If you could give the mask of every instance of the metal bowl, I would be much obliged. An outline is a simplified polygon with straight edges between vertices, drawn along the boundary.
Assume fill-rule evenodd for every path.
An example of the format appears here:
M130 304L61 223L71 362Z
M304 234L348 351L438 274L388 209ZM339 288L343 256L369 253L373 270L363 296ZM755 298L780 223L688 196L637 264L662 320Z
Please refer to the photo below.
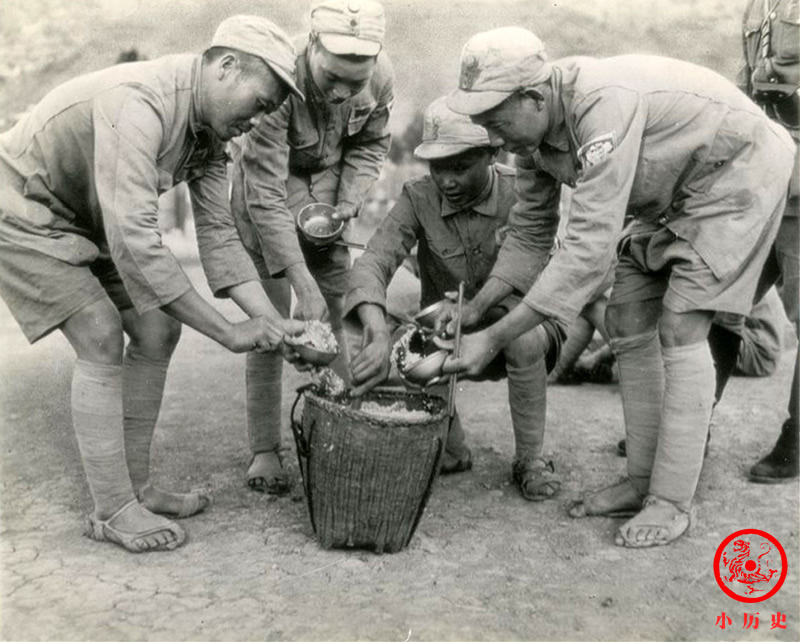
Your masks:
M305 362L317 366L326 366L336 359L338 352L329 352L321 350L305 344L296 344L289 341L285 341L300 357Z
M342 236L347 221L332 218L336 211L333 206L323 203L311 203L300 210L296 218L296 226L303 239L316 246L321 247L332 245Z
M405 379L414 384L424 386L434 383L442 377L442 367L450 352L446 350L440 349L424 357L408 368L403 370L401 374Z
M441 300L427 306L418 312L414 317L414 321L421 326L430 329L434 329L434 324L440 310L444 307L445 302Z

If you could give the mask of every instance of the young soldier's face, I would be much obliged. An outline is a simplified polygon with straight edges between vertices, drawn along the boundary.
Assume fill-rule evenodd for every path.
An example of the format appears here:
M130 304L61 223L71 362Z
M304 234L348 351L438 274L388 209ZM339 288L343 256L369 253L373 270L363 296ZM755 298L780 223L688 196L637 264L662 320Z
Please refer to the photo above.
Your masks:
M471 117L471 121L487 129L492 147L499 147L508 152L527 157L539 148L546 134L549 123L548 111L543 100L537 100L526 94L514 94L492 110Z
M288 96L289 90L285 83L265 64L246 70L235 64L226 67L223 63L207 102L204 106L204 116L207 123L221 140L226 141L250 131L264 114L272 112L280 106Z
M449 203L455 207L462 207L467 205L480 195L490 177L489 168L495 158L489 149L480 148L449 157L429 160L429 172L437 187Z
M335 55L326 50L321 44L315 41L309 48L309 65L313 81L327 103L337 104L341 103L357 94L365 88L369 82L375 69L377 59L373 57L366 57L354 58Z

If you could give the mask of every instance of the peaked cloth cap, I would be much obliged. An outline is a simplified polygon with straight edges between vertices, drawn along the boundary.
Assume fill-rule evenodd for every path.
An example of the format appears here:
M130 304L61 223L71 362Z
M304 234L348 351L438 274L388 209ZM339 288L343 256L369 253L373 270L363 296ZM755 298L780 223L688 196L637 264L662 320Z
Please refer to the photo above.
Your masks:
M321 44L330 52L336 55L348 55L377 56L383 45L385 33L385 16L383 6L374 0L319 0L311 6L311 31L319 36Z
M488 134L484 128L471 122L468 116L455 113L447 107L446 97L440 97L431 103L426 110L424 116L422 142L414 151L414 155L418 158L426 160L455 156L471 149L491 146Z
M299 98L304 101L304 95L296 85L295 72L296 52L289 36L273 22L263 17L248 15L236 15L226 19L218 26L209 47L224 47L238 50L261 58Z
M552 65L548 61L544 46L538 37L528 30L517 27L503 27L479 33L470 38L462 49L459 88L448 95L448 106L459 114L476 115L494 108L519 89L536 85L548 80L552 73Z

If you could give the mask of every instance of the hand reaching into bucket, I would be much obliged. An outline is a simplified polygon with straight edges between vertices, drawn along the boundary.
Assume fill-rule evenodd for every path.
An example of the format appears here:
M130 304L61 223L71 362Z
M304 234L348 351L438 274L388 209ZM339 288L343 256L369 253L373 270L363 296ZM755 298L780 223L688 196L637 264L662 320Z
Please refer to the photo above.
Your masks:
M353 358L350 364L350 373L354 384L352 392L354 397L359 397L384 381L390 374L389 355L391 351L391 340L388 332L373 332L370 328L365 328L361 349Z
M367 320L364 324L363 338L360 351L351 360L350 368L353 385L352 395L361 396L383 381L389 376L390 366L391 339L380 308L371 304L362 304L358 310L362 321Z

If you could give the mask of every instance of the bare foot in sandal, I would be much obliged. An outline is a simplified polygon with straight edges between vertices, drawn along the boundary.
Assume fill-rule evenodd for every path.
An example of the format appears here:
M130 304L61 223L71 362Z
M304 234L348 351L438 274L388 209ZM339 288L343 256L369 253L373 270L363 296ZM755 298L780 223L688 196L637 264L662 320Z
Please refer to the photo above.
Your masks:
M690 523L690 514L671 502L649 495L645 500L643 509L634 517L623 525L618 531L615 541L616 545L634 548L642 548L666 545L671 543L680 537L688 530Z
M255 454L247 474L247 483L251 489L269 494L280 495L286 494L290 489L288 474L283 468L279 453L274 452L264 452Z
M512 468L512 474L514 481L519 487L523 498L529 501L541 501L552 498L559 492L561 485L561 478L556 474L552 461L546 461L540 457L514 461Z
M172 550L182 545L185 540L185 533L179 525L146 509L134 499L123 506L109 517L104 519L96 515L89 516L89 527L85 535L97 541L107 541L117 544L134 553Z
M635 515L642 507L643 499L628 478L624 478L617 483L596 491L584 494L582 498L571 503L568 509L569 515L574 518L581 518L589 516L624 517Z
M211 497L206 493L200 490L194 490L189 493L174 493L161 490L149 484L140 489L136 494L138 500L144 507L153 513L170 517L176 519L183 519L204 511L211 503Z

